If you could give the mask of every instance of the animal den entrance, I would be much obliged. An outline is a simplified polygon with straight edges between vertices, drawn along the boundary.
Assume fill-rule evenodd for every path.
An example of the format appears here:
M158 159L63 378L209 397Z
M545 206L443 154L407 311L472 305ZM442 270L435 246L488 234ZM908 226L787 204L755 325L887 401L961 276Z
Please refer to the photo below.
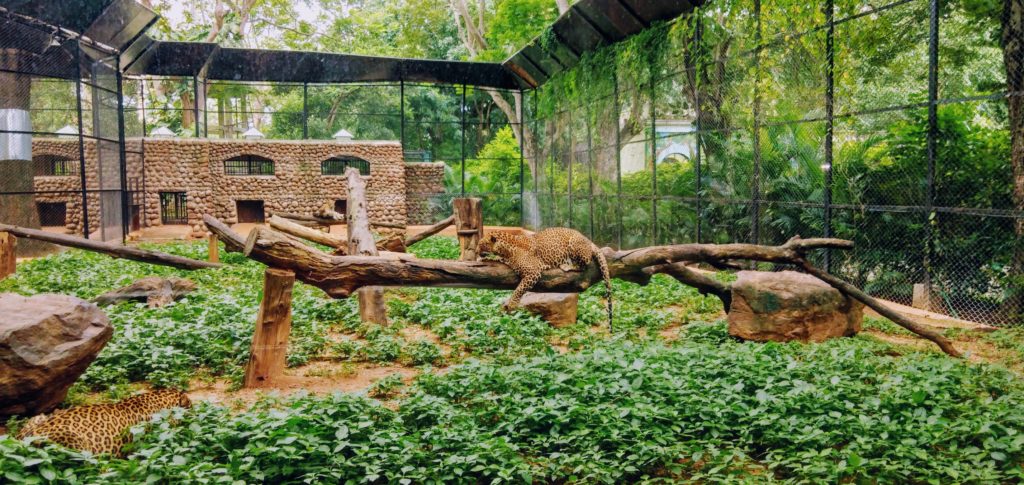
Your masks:
M236 207L239 223L265 223L264 201L260 200L238 200L236 203Z

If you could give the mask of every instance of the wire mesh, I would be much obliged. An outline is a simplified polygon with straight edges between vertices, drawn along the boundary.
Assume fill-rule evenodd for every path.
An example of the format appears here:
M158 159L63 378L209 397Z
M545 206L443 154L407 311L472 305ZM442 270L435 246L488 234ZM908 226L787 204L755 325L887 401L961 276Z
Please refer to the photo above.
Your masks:
M570 224L593 232L599 243L627 248L655 243L712 242L754 242L778 245L792 236L833 236L854 240L855 250L815 255L815 260L879 297L965 319L1001 325L1024 323L1024 208L1014 196L1014 173L1024 173L1024 161L1011 154L1015 128L1018 145L1024 137L1024 52L1006 40L1022 34L999 2L973 7L930 0L897 0L883 5L830 0L797 4L770 0L735 0L705 4L689 17L651 28L667 32L644 47L664 49L663 59L638 66L633 57L641 46L612 49L599 68L585 67L541 87L527 122L536 141L527 153L539 176L524 188L524 198L532 201L528 228ZM610 101L598 92L581 98L596 71L611 73ZM566 128L591 136L582 149L565 135ZM593 177L594 185L565 184L567 175ZM567 120L567 114L586 113L583 128ZM566 219L562 204L572 206ZM562 175L567 162L573 169Z

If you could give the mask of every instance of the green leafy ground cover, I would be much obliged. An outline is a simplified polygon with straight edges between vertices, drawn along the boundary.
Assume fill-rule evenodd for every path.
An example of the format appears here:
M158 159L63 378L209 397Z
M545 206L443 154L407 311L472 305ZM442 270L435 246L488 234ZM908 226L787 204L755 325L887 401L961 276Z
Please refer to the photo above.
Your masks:
M137 429L129 460L90 456L55 446L35 447L7 437L0 438L0 481L77 483L386 482L668 482L683 479L705 482L1010 483L1021 481L1024 455L1024 387L1019 376L999 365L955 361L929 349L902 348L868 335L816 345L738 343L727 337L718 302L663 277L644 287L616 280L616 335L606 333L600 289L582 294L579 324L554 330L533 316L498 312L507 292L445 289L405 289L389 292L389 328L361 324L352 302L328 300L313 287L296 286L290 365L329 361L348 373L378 363L420 366L420 376L407 385L397 374L381 379L363 393L264 399L244 411L203 402ZM229 253L225 268L188 274L74 251L21 264L16 276L0 283L0 291L70 293L87 298L150 274L182 274L200 285L186 301L156 310L130 303L107 308L117 332L75 391L122 395L131 383L184 387L194 384L197 368L205 379L231 379L245 364L263 267ZM420 256L454 257L458 251L451 239L432 238L412 249ZM1005 331L980 338L1014 355L1021 348L1019 332ZM174 244L162 249L198 258L206 256L200 244ZM868 321L873 336L899 335L886 321Z

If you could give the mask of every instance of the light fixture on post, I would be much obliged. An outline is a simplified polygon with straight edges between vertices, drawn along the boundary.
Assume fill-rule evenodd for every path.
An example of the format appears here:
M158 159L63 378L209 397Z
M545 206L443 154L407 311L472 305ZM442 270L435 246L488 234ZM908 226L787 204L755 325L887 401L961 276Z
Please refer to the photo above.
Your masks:
M348 131L344 129L339 129L332 137L337 141L353 141L353 135Z
M167 127L165 126L160 126L150 132L150 136L156 138L173 138L177 135Z
M250 126L248 130L243 133L243 138L250 140L264 139L265 135L254 127Z

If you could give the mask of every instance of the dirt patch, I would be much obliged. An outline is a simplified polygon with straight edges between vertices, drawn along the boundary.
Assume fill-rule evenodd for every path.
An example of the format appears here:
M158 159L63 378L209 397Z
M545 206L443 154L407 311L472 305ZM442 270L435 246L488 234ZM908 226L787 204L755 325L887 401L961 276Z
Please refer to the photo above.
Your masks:
M213 383L194 383L192 390L188 393L191 399L199 401L206 401L238 408L249 406L265 395L273 394L288 396L303 392L316 395L330 394L335 392L356 393L363 393L379 379L395 374L400 374L406 383L411 382L413 378L419 374L418 370L394 365L382 366L370 364L355 364L354 372L329 372L330 368L342 365L339 363L315 362L308 365L287 370L280 383L273 388L230 390L230 384L222 379Z

